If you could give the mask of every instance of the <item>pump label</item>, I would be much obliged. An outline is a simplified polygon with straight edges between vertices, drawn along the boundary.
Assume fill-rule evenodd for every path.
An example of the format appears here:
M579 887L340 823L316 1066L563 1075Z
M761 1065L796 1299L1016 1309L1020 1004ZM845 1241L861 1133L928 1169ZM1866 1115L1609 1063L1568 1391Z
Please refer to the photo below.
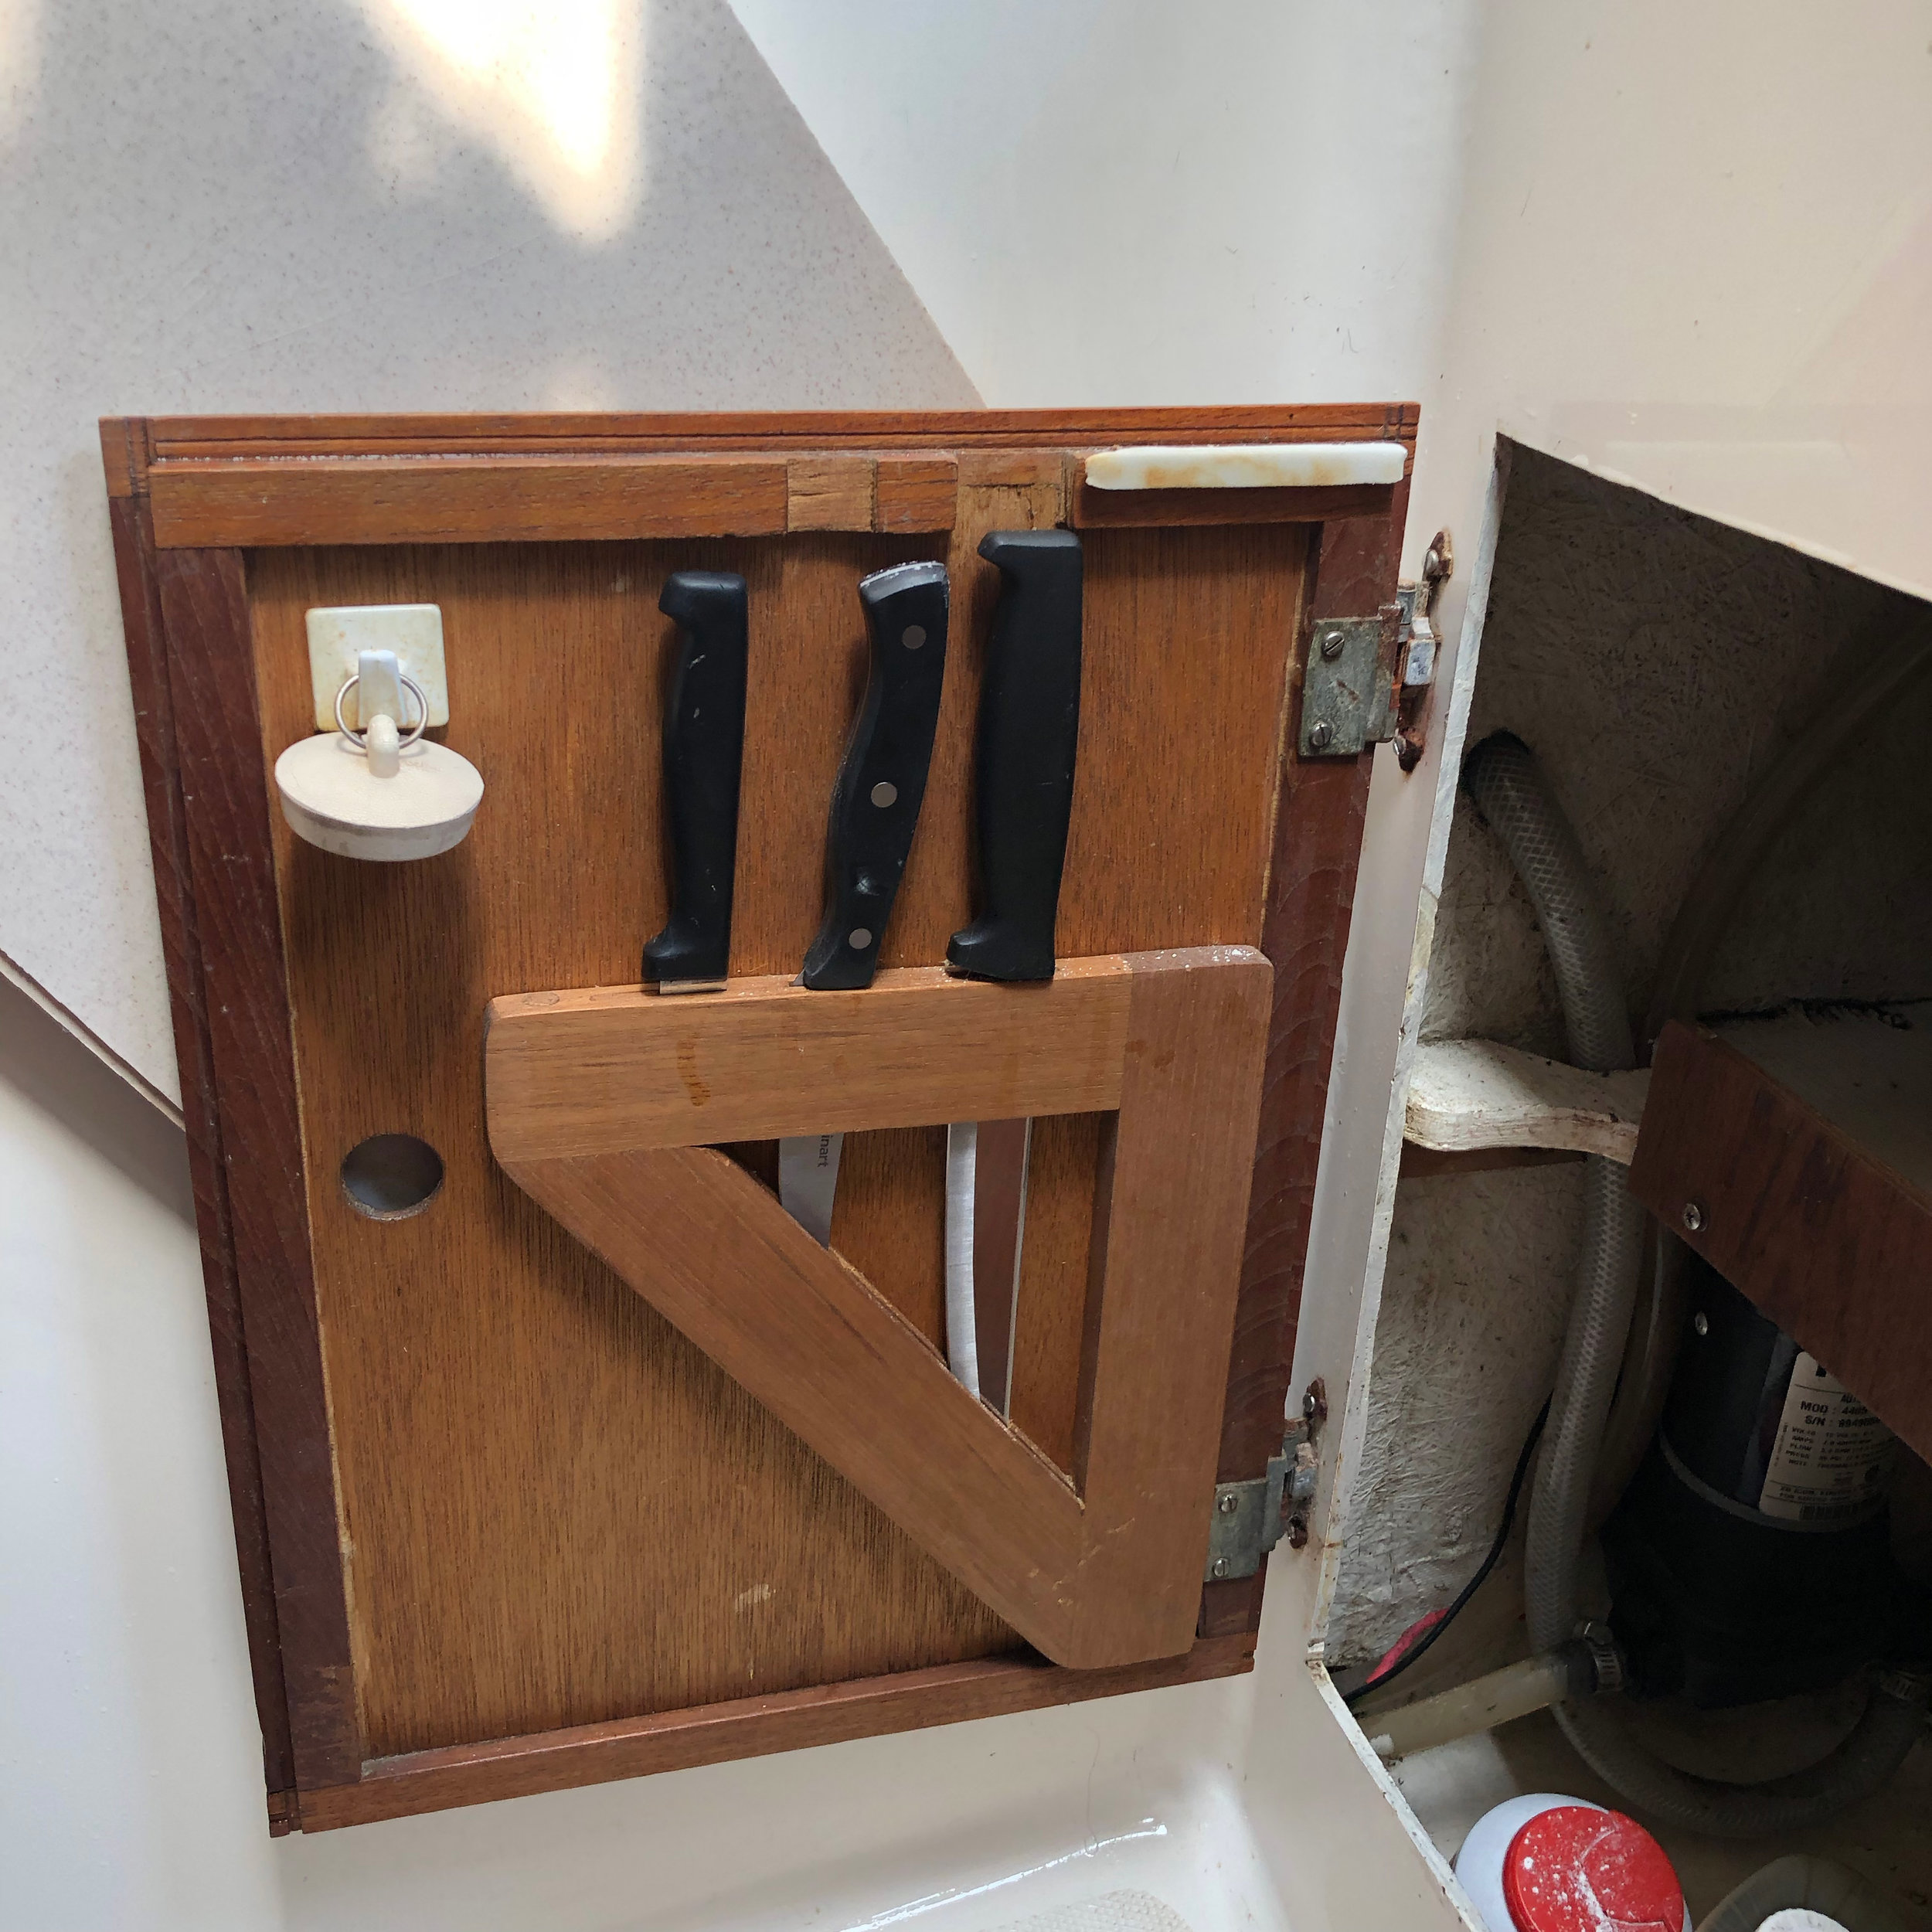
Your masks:
M1761 1512L1783 1520L1821 1524L1853 1520L1870 1512L1880 1500L1895 1439L1878 1418L1808 1353L1800 1352L1793 1366L1757 1505Z

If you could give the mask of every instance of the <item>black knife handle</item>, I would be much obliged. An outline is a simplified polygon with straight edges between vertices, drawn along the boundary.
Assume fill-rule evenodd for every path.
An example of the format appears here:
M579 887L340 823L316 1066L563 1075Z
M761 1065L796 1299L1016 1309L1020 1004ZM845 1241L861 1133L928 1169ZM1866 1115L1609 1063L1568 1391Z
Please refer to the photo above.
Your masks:
M947 635L948 584L942 563L906 564L874 573L861 582L859 593L871 634L871 670L863 704L838 771L828 823L826 917L803 963L803 984L814 991L869 986L913 837L927 782L943 685Z
M1080 540L1072 530L992 532L981 543L979 554L1001 570L1003 579L981 686L975 752L975 811L981 890L979 916L950 940L946 962L952 972L1004 982L1050 980L1054 972L1056 922L1071 810L1077 745L1081 666L1083 562Z
M746 580L736 573L683 571L667 580L658 608L680 626L679 655L664 717L662 761L672 847L671 910L667 923L644 947L642 978L664 988L721 985L728 968L747 686L748 606Z

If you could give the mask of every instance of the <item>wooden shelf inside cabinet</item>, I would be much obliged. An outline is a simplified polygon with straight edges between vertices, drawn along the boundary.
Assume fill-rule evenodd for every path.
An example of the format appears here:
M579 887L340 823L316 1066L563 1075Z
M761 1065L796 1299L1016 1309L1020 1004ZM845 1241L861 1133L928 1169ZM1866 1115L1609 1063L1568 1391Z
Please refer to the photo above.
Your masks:
M1310 628L1391 607L1417 411L1369 405L1172 410L113 420L101 431L172 991L271 1818L305 1830L1247 1669L1262 1577L1202 1583L1200 1495L1260 1475L1278 1452L1371 758L1296 753ZM858 580L893 564L945 563L952 626L925 804L859 1029L973 1016L974 1046L929 1041L907 1091L857 1083L828 1253L805 1242L761 1185L780 1134L841 1124L717 1068L770 1017L845 1013L844 998L788 988L821 919L825 814L867 658ZM971 917L973 732L999 575L978 553L990 531L1077 527L1085 554L1080 747L1051 988L975 990L940 973L949 936ZM442 615L451 721L431 733L477 767L487 792L464 842L431 859L370 866L303 844L275 809L274 762L315 725L304 617L314 606L436 604ZM635 990L641 945L666 917L658 747L675 630L657 604L670 573L736 571L749 585L748 675L729 990L665 1002ZM971 1409L941 1366L946 1122L1033 1118L1008 1427ZM1101 495L1083 466L1115 447L1376 443L1376 483ZM1121 1231L1145 1174L1147 1042L1165 1028L1181 1069L1216 998L1239 1018L1199 1035L1223 1084L1162 1225ZM902 1453L884 1457L755 1348L774 1295L816 1322L824 1357L864 1334L898 1370L872 1391ZM666 1138L571 1046L578 1027L613 1028L687 1107L677 1049L700 1056L706 1118ZM406 1219L359 1213L341 1178L351 1150L393 1132L427 1140L443 1160L441 1190ZM1125 1360L1180 1425L1122 1441L1114 1373ZM1152 1541L1088 1546L1113 1483L1140 1486ZM979 1037L1059 1015L1002 1088ZM971 1481L906 1439L914 1402ZM534 1070L561 1066L571 1127L558 1132ZM694 1253L706 1243L746 1263L726 1294ZM1180 1346L1145 1346L1145 1321L1186 1331Z
M1709 1028L1672 1023L1659 1039L1630 1185L1647 1206L1838 1377L1921 1455L1932 1455L1932 1003L1874 1012L1841 1009L1739 1020Z

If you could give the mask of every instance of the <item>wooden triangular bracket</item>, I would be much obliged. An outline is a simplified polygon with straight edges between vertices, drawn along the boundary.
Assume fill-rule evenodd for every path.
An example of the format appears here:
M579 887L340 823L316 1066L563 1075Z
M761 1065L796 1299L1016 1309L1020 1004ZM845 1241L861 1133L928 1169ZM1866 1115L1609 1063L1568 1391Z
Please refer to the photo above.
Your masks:
M1179 1654L1194 1640L1270 1009L1271 968L1253 949L1216 947L1065 961L1051 983L1015 988L957 979L936 968L886 971L865 992L809 993L779 978L734 980L719 995L668 998L630 988L539 993L492 1002L485 1051L488 1131L496 1158L516 1183L1037 1648L1062 1665L1096 1668ZM961 1385L929 1342L850 1266L805 1235L769 1192L711 1144L803 1134L1088 1111L1114 1112L1093 1244L1094 1275L1073 1481Z

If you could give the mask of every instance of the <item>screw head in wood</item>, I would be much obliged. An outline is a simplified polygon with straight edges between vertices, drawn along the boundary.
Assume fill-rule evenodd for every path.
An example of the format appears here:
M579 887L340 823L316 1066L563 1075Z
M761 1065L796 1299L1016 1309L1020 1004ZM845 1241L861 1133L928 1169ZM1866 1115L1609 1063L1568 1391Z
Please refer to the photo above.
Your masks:
M1324 750L1332 743L1334 733L1332 726L1325 722L1319 722L1313 726L1309 733L1309 743L1311 749L1318 751Z
M889 807L896 802L898 794L896 786L890 782L881 781L872 787L869 794L871 801L876 807L882 808Z
M848 944L852 950L863 950L871 944L873 936L870 930L861 926L851 930L848 936Z
M1685 1202L1682 1211L1682 1222L1686 1230L1692 1233L1699 1232L1704 1226L1706 1220L1705 1211L1699 1203L1694 1200Z

